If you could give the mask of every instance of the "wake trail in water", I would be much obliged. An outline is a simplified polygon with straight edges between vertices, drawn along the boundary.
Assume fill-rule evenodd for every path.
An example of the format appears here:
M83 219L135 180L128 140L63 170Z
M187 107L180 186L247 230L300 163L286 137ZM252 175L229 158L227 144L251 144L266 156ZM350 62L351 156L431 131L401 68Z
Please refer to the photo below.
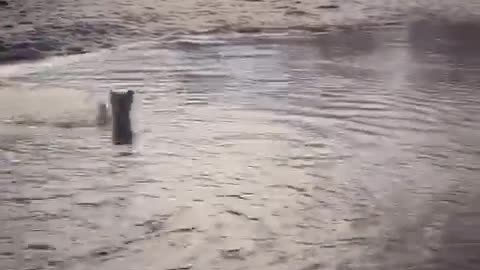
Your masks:
M96 105L95 99L85 91L81 91L62 88L50 88L42 89L38 88L32 89L23 89L16 87L2 89L0 92L0 119L3 125L7 125L42 126L51 126L68 128L75 127L87 127L95 125Z

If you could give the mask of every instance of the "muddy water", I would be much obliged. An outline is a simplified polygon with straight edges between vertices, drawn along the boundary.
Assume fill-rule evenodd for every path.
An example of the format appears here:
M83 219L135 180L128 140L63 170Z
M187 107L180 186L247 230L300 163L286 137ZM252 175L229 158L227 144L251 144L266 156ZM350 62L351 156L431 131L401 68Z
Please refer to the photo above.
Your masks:
M15 104L20 112L2 109L0 192L0 264L2 269L233 269L450 269L477 269L480 238L474 229L480 225L480 217L475 206L480 168L480 109L478 40L472 38L479 28L475 25L446 25L434 23L417 23L411 27L323 34L223 34L174 37L157 42L145 42L80 56L50 59L43 62L2 67L2 108ZM94 111L87 108L85 100L102 100L111 88L136 90L134 118L136 138L133 148L111 146L109 128L98 128L93 125Z

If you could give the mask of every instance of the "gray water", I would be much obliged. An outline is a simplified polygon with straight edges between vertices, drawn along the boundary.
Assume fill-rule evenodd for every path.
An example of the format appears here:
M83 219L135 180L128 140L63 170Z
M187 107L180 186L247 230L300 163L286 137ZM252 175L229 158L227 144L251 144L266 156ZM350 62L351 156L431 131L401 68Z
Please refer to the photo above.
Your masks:
M214 34L176 36L82 55L47 59L43 62L1 66L3 96L0 107L17 109L1 110L0 146L2 151L0 178L0 267L4 269L220 269L477 269L480 237L475 230L480 223L476 207L480 167L479 41L474 37L480 27L474 24L455 25L425 22L402 27L326 33ZM109 89L132 89L136 91L133 118L136 135L133 147L115 147L110 144L110 129L93 126L94 100L105 99Z

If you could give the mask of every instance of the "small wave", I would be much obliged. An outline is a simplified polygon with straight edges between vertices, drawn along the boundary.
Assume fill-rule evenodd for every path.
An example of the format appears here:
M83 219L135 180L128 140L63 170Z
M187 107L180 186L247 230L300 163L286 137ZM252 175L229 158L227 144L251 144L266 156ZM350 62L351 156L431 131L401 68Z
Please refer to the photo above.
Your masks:
M167 44L173 44L183 46L202 46L206 45L210 46L219 45L225 45L226 41L221 40L208 35L199 35L195 36L182 36L176 39L173 39L167 42Z
M108 49L104 49L99 51L90 53L82 54L71 55L61 56L53 56L46 59L35 59L39 61L17 62L13 62L6 64L0 66L0 78L18 77L23 75L27 75L38 71L47 69L56 68L74 63L83 60L90 58L98 58L110 51Z

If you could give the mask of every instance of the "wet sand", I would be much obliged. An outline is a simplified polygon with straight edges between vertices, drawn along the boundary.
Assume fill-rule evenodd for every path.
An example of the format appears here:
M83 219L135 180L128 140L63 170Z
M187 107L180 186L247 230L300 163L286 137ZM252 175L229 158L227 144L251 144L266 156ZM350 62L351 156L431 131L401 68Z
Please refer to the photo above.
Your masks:
M386 0L369 1L365 0L352 1L348 0L325 1L309 0L260 0L256 1L242 0L215 1L195 0L176 1L170 0L163 1L147 0L138 1L128 0L111 0L103 1L81 0L25 0L19 1L7 0L0 7L0 64L25 60L37 60L48 56L78 54L116 46L140 40L156 40L177 33L233 32L253 32L295 30L314 32L320 32L342 28L354 28L403 23L416 14L423 15L427 14L465 20L478 18L480 11L478 1L472 0L453 1L439 0L412 0L408 1Z

